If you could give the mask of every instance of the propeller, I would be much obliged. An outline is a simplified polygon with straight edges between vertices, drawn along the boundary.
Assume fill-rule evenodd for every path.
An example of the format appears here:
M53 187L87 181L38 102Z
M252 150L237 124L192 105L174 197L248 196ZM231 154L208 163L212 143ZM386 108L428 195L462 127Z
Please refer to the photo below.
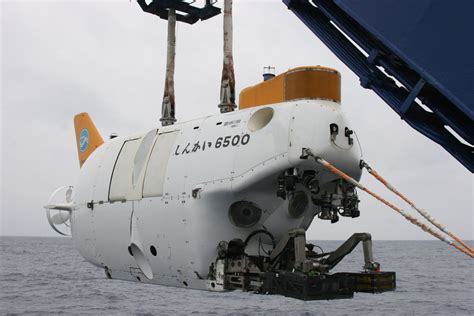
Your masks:
M60 211L58 213L52 216L52 220L53 224L58 225L60 225L66 223L70 218L70 212Z
M70 226L71 213L75 207L75 205L72 198L73 188L72 186L64 186L55 190L51 195L49 200L48 205L45 206L47 219L49 223L53 230L62 235L68 236L69 235L68 231ZM58 211L52 216L52 211Z

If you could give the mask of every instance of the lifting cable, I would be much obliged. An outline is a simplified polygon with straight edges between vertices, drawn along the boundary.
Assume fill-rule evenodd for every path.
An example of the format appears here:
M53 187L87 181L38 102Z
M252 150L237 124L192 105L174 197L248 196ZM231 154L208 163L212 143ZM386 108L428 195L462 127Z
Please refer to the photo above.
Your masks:
M388 206L401 215L407 220L419 227L426 232L437 238L442 241L454 247L465 254L474 259L474 253L471 252L469 248L466 249L459 245L448 239L444 236L435 231L430 228L425 224L421 222L416 218L407 213L402 209L397 207L380 196L370 190L357 181L334 166L325 160L321 158L316 156L308 149L304 149L304 152L309 156L313 157L315 161L324 166L324 167L358 188L366 192L381 202Z
M417 207L413 202L400 192L386 180L376 171L368 165L365 161L361 160L361 167L365 168L368 172L386 187L391 191L397 195L411 206L415 210L426 219L440 230L452 238L461 245L465 248L472 254L474 254L474 249L467 244L460 238L453 233L448 231L446 227L437 221L429 214L425 211Z

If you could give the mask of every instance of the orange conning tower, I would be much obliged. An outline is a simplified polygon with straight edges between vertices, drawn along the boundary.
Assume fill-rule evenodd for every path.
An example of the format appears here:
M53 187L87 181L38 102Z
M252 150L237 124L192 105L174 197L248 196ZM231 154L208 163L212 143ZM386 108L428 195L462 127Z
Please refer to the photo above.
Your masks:
M328 100L340 103L341 99L341 80L340 73L335 69L319 66L309 66L307 67L300 67L292 69L275 77L255 85L242 90L239 97L239 108L242 109L263 105L283 102L292 100L303 99L319 99Z

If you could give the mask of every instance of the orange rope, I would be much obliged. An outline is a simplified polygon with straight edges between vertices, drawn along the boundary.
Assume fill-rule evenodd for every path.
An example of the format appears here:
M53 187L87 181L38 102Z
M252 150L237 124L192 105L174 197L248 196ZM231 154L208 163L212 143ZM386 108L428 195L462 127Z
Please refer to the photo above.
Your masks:
M435 231L430 228L425 224L421 223L418 219L408 214L403 210L397 207L365 187L357 181L334 166L328 162L323 159L319 157L314 156L310 150L306 149L306 153L314 158L317 162L321 164L329 170L367 193L391 208L401 215L406 219L438 239L454 247L465 254L474 259L474 255L470 252L449 240Z
M433 218L425 211L419 208L409 199L401 193L386 180L366 163L362 161L362 166L366 168L368 172L383 184L390 190L401 198L406 202L414 209L431 223L443 232L452 238L472 254L474 254L474 249L467 244L463 241L457 236L453 233L447 230L442 224L438 222Z

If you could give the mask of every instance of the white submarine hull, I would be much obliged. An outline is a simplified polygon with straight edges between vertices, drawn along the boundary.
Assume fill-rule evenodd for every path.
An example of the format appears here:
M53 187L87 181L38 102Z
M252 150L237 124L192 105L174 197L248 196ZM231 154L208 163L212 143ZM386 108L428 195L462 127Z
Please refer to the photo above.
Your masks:
M297 218L288 214L288 201L277 196L278 178L286 170L294 168L295 172L316 171L317 180L322 190L336 179L335 175L325 170L313 160L302 160L302 148L310 148L312 152L330 162L357 180L361 175L359 164L361 156L359 144L344 133L345 128L352 129L342 113L340 103L321 100L300 100L271 105L255 107L167 126L136 137L116 138L108 141L94 151L81 168L79 179L74 189L75 208L71 213L71 233L76 247L86 260L104 269L110 278L172 286L214 290L207 280L209 268L218 255L216 247L219 242L238 238L245 240L249 234L258 229L268 230L277 240L292 228L308 228L317 212L310 198L308 207ZM229 207L238 201L250 202L261 210L259 220L250 226L236 225L229 213ZM260 252L259 245L249 244L247 252ZM330 124L337 124L339 133L331 134ZM308 192L306 188L299 184L298 190Z

